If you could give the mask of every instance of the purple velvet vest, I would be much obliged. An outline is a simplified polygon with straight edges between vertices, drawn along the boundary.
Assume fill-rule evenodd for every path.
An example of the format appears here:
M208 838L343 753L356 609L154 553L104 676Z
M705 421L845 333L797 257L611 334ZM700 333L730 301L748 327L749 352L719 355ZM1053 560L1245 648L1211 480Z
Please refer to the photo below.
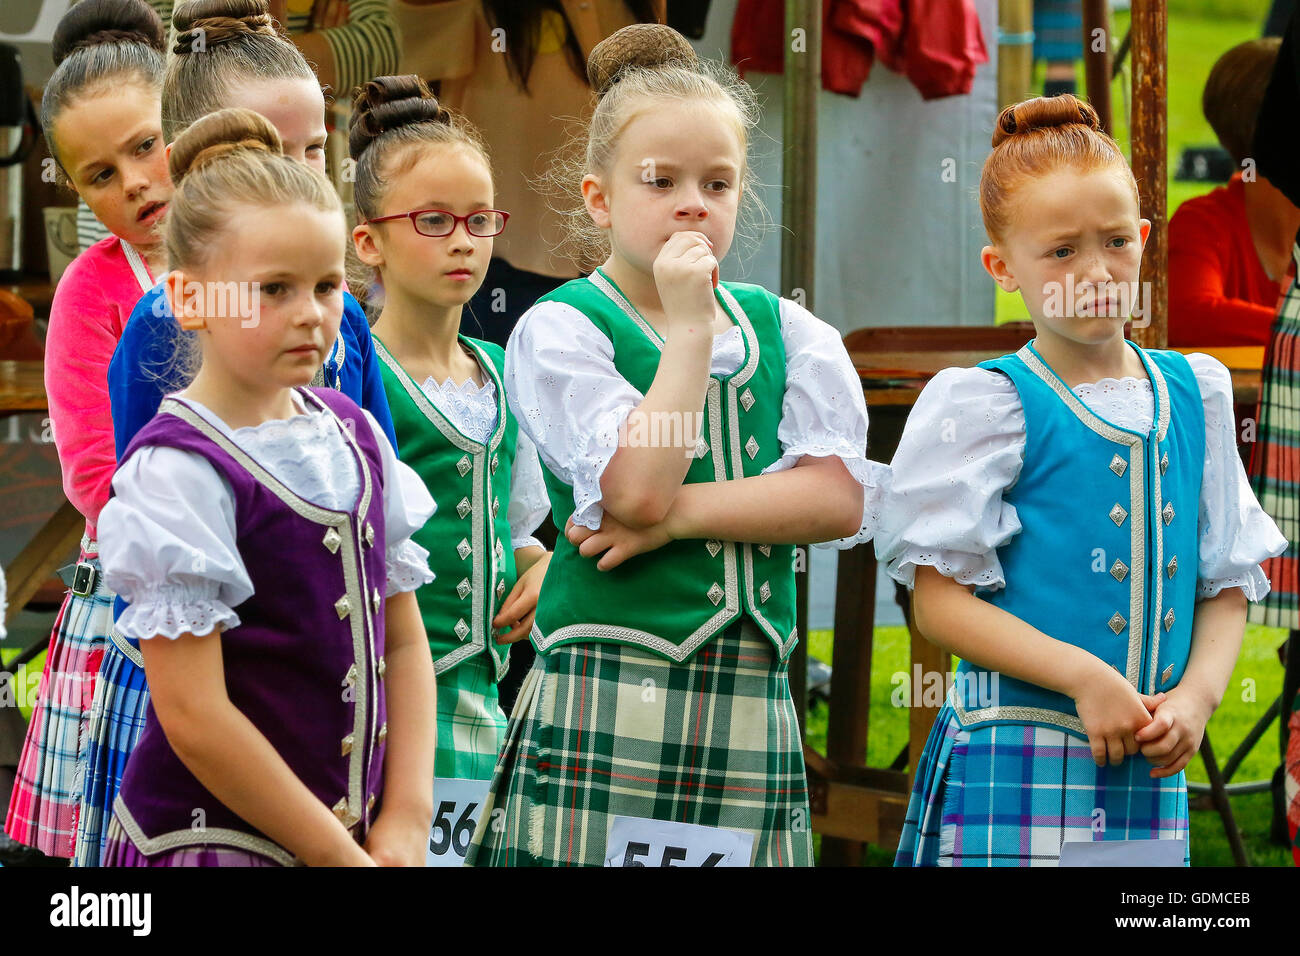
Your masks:
M165 399L157 416L133 439L122 461L143 446L167 446L203 455L232 488L238 549L256 591L237 608L241 623L220 636L226 685L231 702L258 728L301 781L338 816L360 843L378 812L383 782L383 758L387 731L384 692L384 596L386 580L382 461L376 439L359 408L346 395L327 389L301 389L305 402L333 411L362 477L358 501L351 512L333 512L302 500L182 401ZM150 702L142 735L125 771L114 810L133 843L146 856L200 844L234 847L263 854L288 865L297 862L291 854L227 808L189 772L170 746Z

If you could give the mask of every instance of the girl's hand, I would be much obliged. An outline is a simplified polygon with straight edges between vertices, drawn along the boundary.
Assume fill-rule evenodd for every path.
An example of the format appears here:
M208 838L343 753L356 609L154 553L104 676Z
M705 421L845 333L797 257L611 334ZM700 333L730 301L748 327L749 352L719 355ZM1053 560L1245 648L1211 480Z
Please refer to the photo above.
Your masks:
M1084 677L1081 690L1073 695L1079 716L1084 725L1095 762L1100 767L1107 763L1118 765L1128 756L1137 753L1139 748L1135 732L1152 722L1152 713L1164 698L1163 693L1152 697L1138 693L1122 674L1097 659L1097 663Z
M531 632L541 587L551 556L551 552L546 552L518 578L515 586L507 596L500 610L492 622L494 628L509 628L508 632L497 636L495 641L499 644L511 644L526 638Z
M714 289L718 263L712 252L712 242L700 232L683 231L674 234L665 244L655 259L653 271L662 306L670 327L685 326L698 330L711 331L716 309Z
M605 552L597 562L598 570L606 571L611 570L630 558L659 548L672 540L665 523L661 522L643 529L633 529L621 523L608 511L602 517L601 528L596 531L574 525L571 519L566 525L566 536L572 544L577 545L581 555L590 558Z
M422 867L426 865L426 846L429 835L430 821L422 821L407 815L382 812L370 829L365 845L365 850L373 861L373 865L395 867L403 866Z
M1136 734L1142 755L1157 767L1149 773L1152 779L1172 776L1183 770L1190 760L1198 751L1211 713L1204 703L1201 695L1187 690L1185 684L1181 684L1164 695L1164 699L1154 710L1151 722Z

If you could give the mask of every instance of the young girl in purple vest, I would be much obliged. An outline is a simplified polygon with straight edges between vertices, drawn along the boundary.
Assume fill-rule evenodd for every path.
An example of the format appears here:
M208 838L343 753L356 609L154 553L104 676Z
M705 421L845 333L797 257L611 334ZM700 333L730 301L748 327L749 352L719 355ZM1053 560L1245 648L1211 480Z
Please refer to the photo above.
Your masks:
M196 332L202 361L190 385L169 398L126 450L102 518L105 575L130 604L117 623L125 635L139 639L152 698L144 731L127 767L108 828L105 864L122 866L323 865L421 865L431 815L435 698L431 659L411 590L430 580L426 552L409 540L435 507L417 476L400 462L372 416L332 389L307 389L341 322L344 245L340 203L325 177L282 156L279 135L266 119L248 110L227 109L202 118L177 138L169 158L177 191L167 232L169 304L183 327Z
M1089 105L1064 94L1015 104L999 116L981 179L980 201L990 244L982 249L983 266L1004 291L1021 291L1038 335L1015 355L938 374L916 401L895 456L876 551L895 579L913 587L916 624L927 638L963 658L919 764L896 862L908 866L1052 866L1075 853L1105 863L1114 848L1075 845L1142 839L1144 860L1186 861L1186 840L1189 810L1183 770L1196 753L1208 720L1224 695L1243 636L1247 600L1258 600L1269 588L1259 562L1285 544L1250 492L1236 447L1231 378L1222 364L1205 355L1141 349L1124 338L1150 223L1140 218L1137 185L1124 157Z

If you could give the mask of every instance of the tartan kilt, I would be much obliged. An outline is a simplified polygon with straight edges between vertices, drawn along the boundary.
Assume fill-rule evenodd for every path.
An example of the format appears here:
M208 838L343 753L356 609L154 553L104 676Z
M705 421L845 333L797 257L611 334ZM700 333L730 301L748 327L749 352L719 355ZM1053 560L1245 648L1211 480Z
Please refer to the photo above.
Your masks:
M437 727L435 777L483 780L491 779L505 737L507 719L498 702L498 692L491 659L488 654L479 654L437 675Z
M1248 621L1293 630L1300 628L1300 292L1293 281L1282 299L1263 365L1256 437L1251 456L1250 471L1251 486L1265 512L1273 519L1288 543L1283 554L1263 560L1262 567L1272 587L1264 599L1249 606Z
M73 866L101 866L106 836L106 828L128 759L144 728L149 697L144 671L138 661L140 651L118 635L111 635L100 669L89 720L89 740ZM131 657L120 648L118 641L130 648Z
M260 854L232 847L216 845L187 846L149 856L142 854L131 841L115 815L110 815L105 834L104 867L140 867L163 868L196 867L281 867L280 863Z
M41 683L17 771L5 825L6 832L15 841L36 848L50 857L72 858L89 733L89 717L97 675L113 618L114 593L101 584L94 595L79 596L67 591L51 639Z
M465 865L494 866L603 865L609 825L619 815L750 831L755 837L753 866L808 866L812 861L808 792L798 724L788 685L787 665L777 661L771 643L744 617L680 665L632 646L604 643L572 644L541 654L526 677L507 728L506 739Z
M1063 842L1112 840L1188 838L1189 822L1185 773L1154 780L1148 776L1152 766L1141 754L1126 758L1119 766L1096 767L1087 740L1059 729L1014 723L963 730L950 702L945 704L937 718L920 761L895 862L895 866L1057 866Z

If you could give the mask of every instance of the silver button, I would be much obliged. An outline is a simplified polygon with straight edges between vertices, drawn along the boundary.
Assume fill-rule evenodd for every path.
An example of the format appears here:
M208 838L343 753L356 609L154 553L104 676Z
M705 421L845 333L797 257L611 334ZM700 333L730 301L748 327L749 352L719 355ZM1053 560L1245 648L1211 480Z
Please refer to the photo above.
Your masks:
M757 546L759 551L764 557L771 557L771 546L766 544Z
M1171 663L1163 672L1161 676L1161 683L1167 683L1171 677L1175 666Z
M454 627L454 630L458 638L463 641L470 632L470 628L466 623L464 619L459 619Z
M499 462L499 457L496 453L492 457L490 464L490 473L494 475L498 468Z
M1175 613L1172 607L1167 612L1163 620L1164 626L1166 631L1170 630L1175 622Z
M349 755L353 748L354 734L349 734L341 740L341 756Z
M745 443L744 448L751 460L755 458L759 450L759 445L755 438L751 435Z
M705 544L706 548L712 557L716 557L723 547L721 541L714 539L708 539Z
M771 598L771 590L769 582L764 581L760 586L758 591L761 603L765 603Z
M467 577L461 581L457 586L457 592L459 597L463 600L470 594L471 589L471 585Z
M345 618L349 615L351 608L349 598L345 595L335 602L334 607L340 620Z
M466 454L458 461L456 466L459 473L463 477L467 474L472 467L471 461L468 455Z
M387 732L387 723L385 722L379 730L376 739L376 745L382 745L386 740Z
M1128 466L1126 461L1119 455L1115 453L1108 467L1118 476L1123 476L1126 471Z
M382 599L381 595L377 588L372 590L371 600L373 613L378 614Z
M459 517L463 519L468 515L472 507L468 497L463 497L457 506L457 512Z
M1165 524L1167 526L1171 523L1175 516L1174 508L1171 502L1166 504L1166 505L1162 512L1162 517Z
M1120 504L1116 503L1109 513L1109 517L1117 526L1121 526L1128 515L1128 511Z
M381 655L378 659L377 666L377 673L380 680L383 680L386 673L386 662L385 657Z
M696 458L703 458L709 453L709 445L705 442L703 438L700 438L696 445L694 453Z
M495 592L497 600L499 601L504 597L505 591L505 580L500 580L497 585Z
M755 403L755 399L750 389L746 388L739 396L740 404L747 413Z
M1120 634L1126 626L1128 621L1117 611L1108 622L1108 625L1116 635Z
M460 558L463 560L470 555L472 549L467 540L468 539L462 539L456 547L457 552Z
M1166 567L1167 574L1170 579L1175 575L1178 566L1177 555L1171 556L1171 558Z
M357 668L354 662L349 669L342 681L342 686L347 687L355 685L357 678Z
M1129 572L1129 567L1121 560L1117 559L1110 569L1110 573L1117 581L1122 582Z
M494 498L492 506L492 514L494 518L498 515L499 511L499 498Z
M1169 460L1167 451L1162 456L1159 467L1162 475L1167 471L1168 463Z
M715 606L719 604L725 595L725 591L715 582L707 592L707 596Z
M367 545L373 547L375 535L374 529L370 522L365 523L364 538Z
M350 815L347 798L343 797L332 807L332 811L341 822L348 826L350 819Z
M327 530L324 536L322 543L331 553L337 553L342 541L342 537L336 529L332 527Z
M373 793L369 795L367 800L366 807L367 815L373 810L376 802L376 797Z

